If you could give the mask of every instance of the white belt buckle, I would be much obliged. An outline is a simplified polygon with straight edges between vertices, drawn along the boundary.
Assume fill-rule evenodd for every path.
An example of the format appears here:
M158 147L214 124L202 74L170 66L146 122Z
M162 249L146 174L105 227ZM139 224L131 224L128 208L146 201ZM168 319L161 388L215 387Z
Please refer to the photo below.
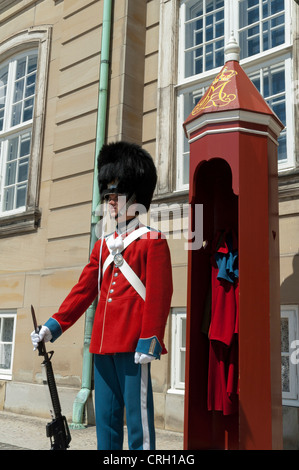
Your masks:
M115 266L119 267L122 266L122 265L124 261L123 257L121 253L118 253L114 255L114 262Z

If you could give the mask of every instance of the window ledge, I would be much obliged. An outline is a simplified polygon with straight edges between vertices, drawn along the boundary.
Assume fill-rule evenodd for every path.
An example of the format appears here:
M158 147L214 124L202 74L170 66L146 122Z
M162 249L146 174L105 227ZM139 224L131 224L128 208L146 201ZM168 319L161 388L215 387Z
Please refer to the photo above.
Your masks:
M0 380L6 380L4 381L12 380L12 374L4 374L0 373Z
M24 212L12 215L5 217L0 217L0 238L8 237L12 235L28 233L29 232L36 231L39 226L41 215L40 209L30 209Z
M299 406L299 400L297 399L286 399L282 398L282 406L297 407Z
M278 178L279 198L280 200L297 197L299 196L299 168L294 168L285 172L281 172L278 174Z
M173 388L171 388L167 390L167 394L182 395L186 394L184 389Z
M160 195L154 195L152 202L152 204L164 204L176 202L181 203L188 203L189 195L189 190L185 190L179 191L180 190Z

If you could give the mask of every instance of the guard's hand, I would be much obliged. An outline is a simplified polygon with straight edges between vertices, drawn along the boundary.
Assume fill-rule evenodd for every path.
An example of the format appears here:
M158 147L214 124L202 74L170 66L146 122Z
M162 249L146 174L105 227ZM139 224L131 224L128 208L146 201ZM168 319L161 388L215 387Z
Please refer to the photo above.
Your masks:
M38 343L43 340L46 342L51 340L52 339L52 335L48 327L44 326L42 326L38 334L34 330L31 334L31 340L34 347L34 350L36 350L38 346Z
M155 358L155 357L151 355L146 354L138 352L135 352L134 358L134 362L137 364L145 364L150 362L156 359Z

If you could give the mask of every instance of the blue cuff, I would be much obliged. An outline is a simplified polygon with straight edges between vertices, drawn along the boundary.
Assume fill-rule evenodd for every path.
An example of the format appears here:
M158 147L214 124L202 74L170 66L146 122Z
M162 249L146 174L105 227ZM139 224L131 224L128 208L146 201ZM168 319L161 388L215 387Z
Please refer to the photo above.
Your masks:
M239 278L238 257L238 251L233 251L235 252L230 252L226 254L220 253L216 253L215 256L216 261L219 271L216 279L222 279L226 280L231 283L233 283Z
M139 339L138 344L137 342L136 352L139 352L145 354L151 355L158 359L160 359L161 351L162 353L162 348L156 336L151 337L143 339Z
M44 326L48 327L51 332L52 336L51 342L53 342L62 334L62 330L60 325L58 322L58 321L51 317L44 325Z

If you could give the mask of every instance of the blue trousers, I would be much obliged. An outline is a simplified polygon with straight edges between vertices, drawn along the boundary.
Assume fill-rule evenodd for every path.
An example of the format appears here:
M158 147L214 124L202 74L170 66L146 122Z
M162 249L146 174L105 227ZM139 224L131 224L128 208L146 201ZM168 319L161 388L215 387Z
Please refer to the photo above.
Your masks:
M124 407L126 411L126 421L128 432L128 444L130 450L155 450L154 412L153 399L150 371L150 364L134 364L134 353L120 353L112 355L94 355L95 408L98 450L122 450L123 444Z

